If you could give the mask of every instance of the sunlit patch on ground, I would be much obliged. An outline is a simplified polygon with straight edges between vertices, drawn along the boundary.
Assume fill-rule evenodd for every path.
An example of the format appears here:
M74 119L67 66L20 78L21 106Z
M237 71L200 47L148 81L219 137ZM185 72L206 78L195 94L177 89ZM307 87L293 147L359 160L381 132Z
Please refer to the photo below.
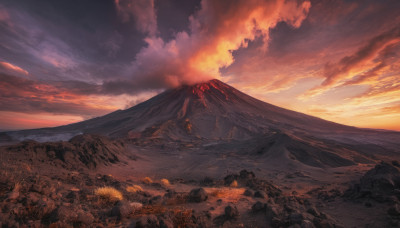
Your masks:
M239 201L239 199L243 197L243 194L245 190L245 188L237 188L225 187L222 187L218 188L205 188L206 191L209 195L211 200L213 201L215 200L222 199L226 202L230 202L234 203L238 201Z

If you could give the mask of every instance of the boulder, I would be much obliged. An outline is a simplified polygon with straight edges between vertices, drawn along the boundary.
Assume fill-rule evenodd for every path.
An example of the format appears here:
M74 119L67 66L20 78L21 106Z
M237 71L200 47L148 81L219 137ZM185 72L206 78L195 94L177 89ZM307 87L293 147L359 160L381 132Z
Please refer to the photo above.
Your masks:
M111 216L116 216L120 219L128 217L134 210L133 206L129 202L125 201L120 201L112 208L111 212Z
M136 222L135 227L136 228L149 228L160 227L160 225L158 219L155 215L147 215L149 216L144 216L140 217L138 221Z
M252 191L248 189L246 189L243 194L243 195L248 196L249 196L249 197L254 195L253 191Z
M252 207L252 211L256 213L261 211L265 210L265 204L264 204L259 201L257 201Z
M299 213L292 213L288 216L288 220L289 220L291 224L300 224L303 220L303 215Z
M188 198L190 202L195 202L197 203L205 201L208 199L208 195L206 191L202 188L198 188L190 191Z
M265 194L261 191L257 191L254 193L254 197L257 198L263 198L264 199L265 198Z
M239 212L236 206L232 205L228 205L230 206L225 207L225 217L228 219L235 219L239 217Z

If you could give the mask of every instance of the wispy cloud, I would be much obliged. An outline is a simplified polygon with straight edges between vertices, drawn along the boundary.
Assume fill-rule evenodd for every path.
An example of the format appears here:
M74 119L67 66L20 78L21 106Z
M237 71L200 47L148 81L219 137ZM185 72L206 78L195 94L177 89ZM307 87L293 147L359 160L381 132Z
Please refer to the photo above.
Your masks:
M10 71L12 71L14 73L20 73L26 75L30 74L29 73L29 72L17 66L7 62L0 62L0 70L7 71L5 72Z
M369 40L367 44L351 55L343 57L338 63L327 63L324 68L323 73L325 79L321 84L321 85L314 88L307 92L304 96L314 96L322 93L332 88L341 84L354 84L375 75L377 71L381 70L385 65L384 60L387 59L391 52L390 51L400 43L400 27L396 27Z

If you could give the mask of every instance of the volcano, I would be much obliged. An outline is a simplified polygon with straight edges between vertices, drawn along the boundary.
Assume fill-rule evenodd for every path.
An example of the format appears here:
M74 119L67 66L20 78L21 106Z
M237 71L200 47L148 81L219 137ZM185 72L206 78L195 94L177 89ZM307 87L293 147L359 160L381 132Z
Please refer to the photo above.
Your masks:
M92 133L117 138L154 137L178 140L195 139L220 140L244 140L273 132L288 132L300 134L315 135L339 138L349 141L358 141L367 138L371 141L378 141L382 142L389 139L398 138L399 133L387 131L380 131L346 126L311 116L281 108L264 102L254 98L218 80L214 79L210 81L193 85L184 85L174 89L168 90L146 101L126 110L119 110L104 116L77 123L59 127L20 131L7 133L14 138L34 138L44 141L61 135L68 136L85 133ZM377 139L375 136L385 134L385 139Z
M97 134L116 139L158 139L170 142L178 142L219 143L226 142L232 147L243 148L243 152L258 156L264 160L294 160L308 166L322 167L327 166L334 167L352 165L359 163L372 163L387 156L398 156L399 152L400 132L358 128L339 124L297 112L281 108L256 99L218 80L214 79L210 81L193 85L184 85L174 89L168 90L146 101L126 110L119 110L104 116L77 123L59 127L11 132L5 133L10 137L18 140L31 139L44 142L48 141L67 140L75 135L84 134Z

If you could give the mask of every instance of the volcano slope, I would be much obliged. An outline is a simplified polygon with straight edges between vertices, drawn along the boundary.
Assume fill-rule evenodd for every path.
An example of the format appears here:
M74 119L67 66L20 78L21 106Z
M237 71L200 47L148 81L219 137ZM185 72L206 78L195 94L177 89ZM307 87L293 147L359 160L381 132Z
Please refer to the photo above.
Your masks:
M3 226L100 226L175 227L340 227L373 227L398 226L400 218L397 214L399 186L390 187L390 193L384 192L380 198L389 199L377 201L373 198L348 197L350 189L360 195L355 186L364 173L382 161L388 164L400 157L400 132L364 129L342 125L271 105L251 97L218 80L212 80L208 82L171 89L129 109L117 111L104 116L73 124L54 128L28 130L2 133L0 189ZM97 189L104 186L113 187L122 194L115 197L100 196Z
M231 144L237 147L244 144L247 149L240 151L258 155L263 160L289 159L313 167L335 167L365 163L373 163L379 160L386 160L399 155L400 149L400 133L380 130L364 129L342 125L278 107L253 98L218 80L212 80L207 82L189 86L182 86L178 88L166 91L144 102L126 110L119 110L104 116L69 125L53 128L30 130L3 133L2 138L18 140L30 139L38 141L51 141L62 139L67 140L77 134L97 134L120 139L152 141L161 141L168 143L190 142L198 145L221 144Z

